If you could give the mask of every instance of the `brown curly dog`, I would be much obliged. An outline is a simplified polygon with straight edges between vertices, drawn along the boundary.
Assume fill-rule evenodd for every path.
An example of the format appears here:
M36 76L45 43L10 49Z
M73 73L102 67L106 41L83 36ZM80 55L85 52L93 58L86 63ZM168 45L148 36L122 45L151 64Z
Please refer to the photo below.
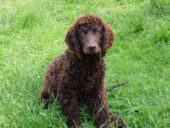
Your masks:
M112 122L119 128L125 127L125 123L122 119L112 115L109 111L107 101L106 90L104 82L105 72L105 66L103 57L104 57L106 52L112 45L114 38L113 33L111 29L102 19L95 15L88 14L78 18L76 22L70 27L65 37L65 41L68 46L64 54L54 60L48 67L46 72L44 85L43 89L41 93L41 99L44 103L45 108L48 108L49 98L50 100L51 95L58 98L60 104L63 112L67 119L67 124L68 128L77 128L81 127L79 109L79 105L82 103L87 103L89 110L94 116L97 127L104 128L113 127Z

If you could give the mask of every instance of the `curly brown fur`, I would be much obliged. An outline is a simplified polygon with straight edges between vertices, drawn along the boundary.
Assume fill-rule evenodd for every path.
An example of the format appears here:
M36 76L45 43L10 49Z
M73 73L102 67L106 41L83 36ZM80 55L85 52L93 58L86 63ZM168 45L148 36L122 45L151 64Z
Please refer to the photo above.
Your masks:
M104 82L105 72L105 66L103 58L101 58L105 56L106 52L112 45L114 39L114 35L111 29L102 19L95 15L88 14L84 16L79 17L75 23L70 27L65 37L65 41L68 46L64 54L57 58L49 65L45 75L45 80L43 89L41 93L41 100L45 103L44 106L48 109L48 100L50 97L50 95L54 95L54 97L58 97L63 112L67 119L67 124L68 128L72 128L81 127L79 109L79 105L82 103L87 102L90 112L95 116L95 120L98 127L106 128L110 125L112 121L116 123L117 126L121 127L126 126L122 119L114 116L109 113L107 101L106 90Z

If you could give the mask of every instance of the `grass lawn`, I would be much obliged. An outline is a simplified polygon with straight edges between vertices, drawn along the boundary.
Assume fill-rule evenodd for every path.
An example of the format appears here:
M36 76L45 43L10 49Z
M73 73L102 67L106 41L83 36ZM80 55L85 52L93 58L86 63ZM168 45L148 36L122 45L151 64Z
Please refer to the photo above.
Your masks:
M116 34L116 40L114 45L109 51L105 59L107 65L106 80L107 87L125 80L129 81L127 85L113 90L108 93L109 105L111 111L125 119L129 128L170 128L170 0L0 0L0 128L66 128L66 121L60 110L60 108L57 102L51 104L48 111L44 110L39 100L39 95L43 82L44 76L44 72L48 64L57 56L63 53L66 46L64 39L68 27L75 21L77 17L86 13L93 13L103 18L106 22L110 24ZM95 127L93 119L87 112L87 109L84 105L81 109L81 119L84 128L91 128Z

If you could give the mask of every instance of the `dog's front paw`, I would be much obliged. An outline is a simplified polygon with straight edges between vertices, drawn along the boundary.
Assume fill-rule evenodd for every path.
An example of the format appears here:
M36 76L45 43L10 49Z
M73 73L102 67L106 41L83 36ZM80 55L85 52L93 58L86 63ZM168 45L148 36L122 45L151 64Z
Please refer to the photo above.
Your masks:
M123 119L116 116L113 116L112 114L111 118L111 122L114 122L115 127L118 128L125 128L126 127L126 123Z

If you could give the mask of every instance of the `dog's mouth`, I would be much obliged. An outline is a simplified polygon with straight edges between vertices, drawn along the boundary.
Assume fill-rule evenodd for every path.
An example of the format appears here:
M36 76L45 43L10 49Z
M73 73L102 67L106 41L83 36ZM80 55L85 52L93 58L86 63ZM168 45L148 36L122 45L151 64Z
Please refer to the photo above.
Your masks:
M100 51L100 49L89 49L83 48L83 52L86 54L93 55L98 54Z

